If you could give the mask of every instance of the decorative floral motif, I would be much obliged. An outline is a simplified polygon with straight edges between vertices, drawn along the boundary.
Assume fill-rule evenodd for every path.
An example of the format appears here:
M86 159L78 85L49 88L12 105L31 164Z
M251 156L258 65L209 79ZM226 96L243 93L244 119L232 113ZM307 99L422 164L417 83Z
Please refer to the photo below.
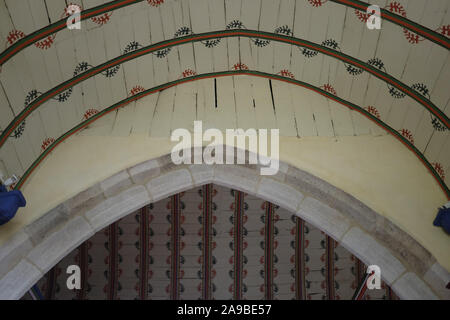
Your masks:
M138 42L134 41L131 41L125 48L123 52L123 55L136 50L141 46ZM110 68L101 73L103 74L103 75L109 78L110 77L112 77L116 75L120 69L120 65L116 65L116 66Z
M184 78L197 75L197 74L194 70L190 69L186 69L186 70L182 72L182 77Z
M20 138L23 134L25 129L26 123L25 119L20 125L16 128L11 136L12 137L16 139Z
M370 65L375 67L379 69L380 70L385 71L384 63L381 59L377 58L371 58L373 59L369 59L367 63Z
M402 129L398 132L400 132L402 136L406 138L411 144L414 144L414 139L412 134L410 130L406 129Z
M286 25L279 27L275 29L274 33L279 34L283 34L288 36L292 36L293 34L292 30Z
M49 49L53 44L56 37L56 34L53 34L42 40L35 43L34 44L37 48L45 50Z
M378 110L376 110L378 109L372 106L369 106L366 108L369 113L375 116L379 119L380 119L380 115Z
M445 181L445 172L441 163L434 162L436 163L432 163L432 165L443 181L444 179Z
M429 90L425 84L421 83L416 83L411 86L411 88L415 90L424 96L428 98L430 98Z
M248 66L245 64L239 62L239 63L234 64L233 69L236 70L249 70Z
M188 35L193 34L192 30L188 27L184 26L180 28L175 32L174 37L177 38L179 37Z
M384 63L381 59L377 58L371 58L373 59L369 59L367 63L372 66L386 73L386 69ZM401 99L405 97L406 95L391 85L387 83L386 84L389 90L389 94L393 97L397 99Z
M138 93L145 91L145 90L142 86L138 85L136 86L134 86L130 91L130 96L136 95Z
M295 76L288 70L284 69L282 70L278 73L278 74L284 77L289 77L287 78L295 79Z
M245 29L245 27L243 23L241 21L237 20L234 20L230 22L226 27L227 30L234 29Z
M385 9L391 12L399 15L405 18L407 17L406 11L402 5L398 1L393 1L386 6ZM425 39L405 28L403 28L403 33L408 42L412 44L416 44ZM355 9L354 12L356 16L361 22L366 23L371 15L365 12ZM442 28L443 32L445 32L445 26L442 27L437 30L439 30Z
M88 70L91 66L86 62L80 62L76 67L74 71L73 76L75 77L79 74Z
M333 86L329 84L324 84L324 85L319 88L321 88L325 91L329 92L335 95L337 94L337 93Z
M298 48L302 51L301 52L305 57L310 58L311 58L317 55L318 53L318 51L312 50L305 47L306 48L300 48L300 47Z
M6 44L7 42L7 46L13 45L14 43L23 38L27 35L21 31L17 30L13 30L8 33Z
M329 0L308 0L309 3L314 7L319 7L321 6Z
M103 25L109 22L112 15L112 12L108 12L99 16L93 17L92 16L91 21L99 25Z
M176 31L174 35L174 38L178 38L179 37L188 35L193 34L192 30L189 27L183 26ZM153 53L156 57L161 58L163 58L167 56L171 51L171 47L167 47L169 48L162 49L157 51Z
M230 22L226 27L227 30L236 29L246 29L245 25L240 21L238 20L234 20ZM263 47L267 46L270 42L270 40L266 40L257 38L250 38L253 44L259 47Z
M158 7L160 5L164 3L164 0L147 0L147 3L150 5L154 7Z
M46 138L43 142L41 146L41 150L44 151L52 144L56 141L55 140L54 138Z
M24 108L25 108L34 100L38 97L41 93L36 90L31 90L27 95L25 99Z
M219 39L218 37L217 39L201 41L205 46L205 47L210 48L217 46L221 41L220 37Z
M89 119L93 116L99 113L100 112L96 109L88 109L84 114L83 116L84 120L88 120Z
M436 31L445 36L450 37L450 24L448 25L444 25L438 28Z
M367 19L371 16L367 13L365 13L357 9L355 9L354 12L358 19L362 22L366 23L369 20Z
M433 127L436 131L442 132L447 130L447 129L442 123L439 119L431 115L430 114L431 118L431 123Z

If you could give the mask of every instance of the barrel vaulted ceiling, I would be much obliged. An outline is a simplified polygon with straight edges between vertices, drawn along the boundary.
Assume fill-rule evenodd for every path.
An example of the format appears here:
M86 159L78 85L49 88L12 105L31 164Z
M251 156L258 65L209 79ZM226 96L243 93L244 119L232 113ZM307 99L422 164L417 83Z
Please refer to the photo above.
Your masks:
M280 128L281 135L301 138L315 136L330 137L391 134L417 155L449 198L450 168L450 137L449 133L450 85L450 2L446 0L370 1L382 8L382 26L380 30L369 30L365 25L367 3L354 0L85 0L0 0L0 36L3 40L3 51L0 56L0 157L2 170L22 177L16 188L20 188L39 163L62 141L89 125L98 134L123 136L139 132L158 137L169 136L171 129L191 128L195 119L204 121L208 127L231 128ZM69 30L65 26L69 4L78 5L82 10L81 30Z

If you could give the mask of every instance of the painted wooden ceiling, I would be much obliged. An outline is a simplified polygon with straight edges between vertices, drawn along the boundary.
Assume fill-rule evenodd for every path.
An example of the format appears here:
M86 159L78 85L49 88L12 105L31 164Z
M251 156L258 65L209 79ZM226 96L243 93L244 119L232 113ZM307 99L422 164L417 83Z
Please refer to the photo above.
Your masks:
M383 20L381 30L369 30L365 25L367 3L351 0L82 0L68 2L61 0L0 0L0 36L4 41L4 49L0 56L1 69L0 76L0 165L5 172L23 177L19 188L31 172L52 149L69 136L90 125L85 134L128 135L138 133L166 137L175 128L191 128L194 119L203 120L208 127L229 128L281 128L281 135L301 137L392 134L421 159L449 197L450 167L450 137L449 133L450 97L450 40L450 4L447 0L369 1L382 7ZM66 29L67 7L72 3L82 8L81 30Z
M170 299L193 300L229 299L263 300L351 300L366 271L365 264L325 233L286 210L249 194L212 184L208 184L164 199L138 210L99 231L60 261L36 284L45 300L115 300L148 300ZM362 297L367 300L398 299L392 289L384 281L380 289L366 290ZM69 290L66 284L67 280L66 271L69 265L79 265L81 270L81 290ZM32 298L27 294L24 299Z

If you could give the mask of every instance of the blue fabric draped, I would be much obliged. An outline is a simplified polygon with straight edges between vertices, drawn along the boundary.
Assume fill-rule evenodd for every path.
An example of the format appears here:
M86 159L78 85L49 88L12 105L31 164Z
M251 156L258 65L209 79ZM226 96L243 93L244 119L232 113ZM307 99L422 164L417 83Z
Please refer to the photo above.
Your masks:
M450 234L450 208L443 207L441 208L440 208L436 217L433 223L434 226L442 227L446 232Z
M8 192L4 185L0 185L0 226L10 221L16 214L19 207L25 207L26 201L21 191L16 190Z

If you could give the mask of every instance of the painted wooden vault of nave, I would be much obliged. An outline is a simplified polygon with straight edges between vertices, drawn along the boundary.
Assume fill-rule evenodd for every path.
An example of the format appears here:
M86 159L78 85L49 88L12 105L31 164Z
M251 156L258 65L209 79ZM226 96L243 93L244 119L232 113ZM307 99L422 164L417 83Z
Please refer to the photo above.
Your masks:
M216 185L208 184L151 204L125 217L100 231L61 261L37 283L45 299L267 299L351 299L365 272L365 265L336 242L318 229L277 206L245 193ZM68 265L79 264L82 271L82 289L71 291L66 288L66 272ZM398 299L393 291L383 283L381 290L367 290L364 299ZM31 298L28 293L23 299Z
M103 111L111 112L101 120L107 125L99 134L125 135L143 133L153 136L168 136L171 130L181 127L191 128L193 119L206 121L208 127L231 128L237 127L282 128L282 135L302 137L316 136L335 137L350 135L386 134L355 111L346 109L335 100L341 98L360 106L365 115L390 126L391 134L398 135L408 147L425 156L425 162L440 183L448 182L449 176L445 174L450 164L450 141L446 124L450 110L448 85L450 78L448 47L448 1L372 1L395 16L417 22L441 37L440 42L432 42L388 21L384 21L381 31L370 31L364 26L366 16L354 8L335 1L245 0L133 1L113 9L108 1L73 1L85 10L104 4L105 14L85 20L81 31L64 29L23 49L3 63L0 78L3 88L0 92L2 104L3 145L0 150L4 170L26 178L35 167L59 141L63 133L88 121L97 120ZM6 40L6 48L12 48L33 31L60 20L67 5L64 1L20 1L1 1L2 24L0 30ZM156 50L124 63L117 61L109 67L95 69L98 65L122 55L127 55L161 41L194 36L199 33L229 30L253 30L266 32L274 36L304 39L318 45L317 50L253 36L235 36L225 39L219 34L195 43L189 42ZM206 73L229 72L244 73L255 70L284 81L296 79L312 85L329 99L287 87L278 81L246 80L222 78L203 80L199 83L172 88L145 98L144 90L173 81L197 79ZM362 68L340 59L344 53L365 63ZM88 73L93 72L90 78L62 86L62 82ZM391 84L375 75L379 72L399 80ZM323 54L323 50L332 50L339 58ZM20 115L33 109L24 119ZM119 101L124 103L109 108Z

